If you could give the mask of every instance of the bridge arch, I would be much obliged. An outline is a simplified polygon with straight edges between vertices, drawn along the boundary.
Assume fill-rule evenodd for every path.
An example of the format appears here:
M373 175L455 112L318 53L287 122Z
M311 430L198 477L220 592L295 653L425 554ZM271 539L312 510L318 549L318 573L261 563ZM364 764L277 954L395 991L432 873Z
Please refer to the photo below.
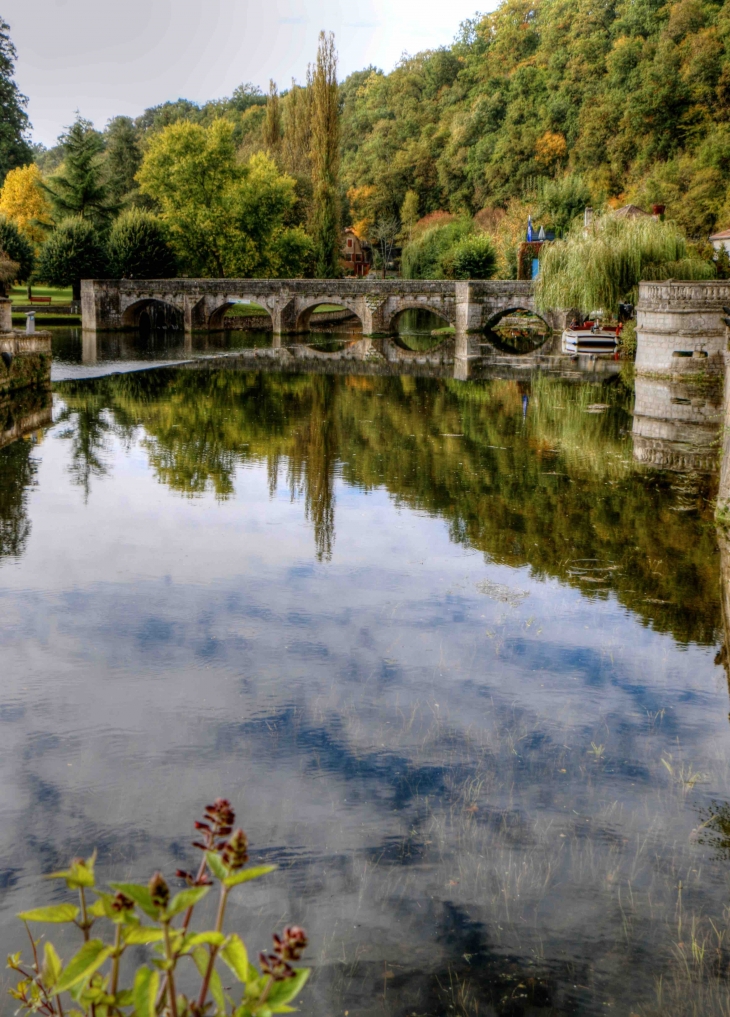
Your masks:
M262 330L269 330L274 326L271 311L263 302L247 298L227 299L217 307L208 315L207 328L212 331L225 329L224 319L229 309L233 307L239 307L241 316L246 316L246 308L252 306L258 310L266 311L266 317L262 316Z
M425 311L443 320L445 325L449 325L453 326L455 323L455 314L453 310L445 308L439 305L435 305L422 301L415 300L399 302L398 307L390 316L387 322L387 331L392 334L398 331L397 327L398 321L403 314L408 311Z
M361 309L356 302L342 297L338 295L331 298L326 297L322 297L298 309L296 320L296 332L305 332L310 331L310 323L312 315L318 308L324 305L329 305L338 307L348 311L358 319L361 327L363 326L361 314Z
M155 297L145 297L135 301L126 307L122 313L122 327L146 330L162 329L181 330L184 326L184 316L182 311L173 304Z

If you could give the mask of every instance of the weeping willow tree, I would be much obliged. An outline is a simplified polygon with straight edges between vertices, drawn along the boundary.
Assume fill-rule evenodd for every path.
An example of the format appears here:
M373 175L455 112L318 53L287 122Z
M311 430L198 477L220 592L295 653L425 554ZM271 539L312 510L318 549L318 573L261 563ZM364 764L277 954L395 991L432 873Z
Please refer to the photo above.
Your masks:
M615 311L620 301L636 303L639 282L668 279L697 280L714 278L715 268L707 261L692 255L688 249L686 239L675 224L648 217L625 219L608 215L598 219L589 229L577 224L564 239L546 245L541 249L536 298L540 309L577 308L586 312L595 309Z
M312 80L311 132L311 160L313 189L310 231L315 245L316 275L322 279L339 275L340 218L339 197L339 150L340 132L337 77L337 56L333 34L321 32L315 69Z

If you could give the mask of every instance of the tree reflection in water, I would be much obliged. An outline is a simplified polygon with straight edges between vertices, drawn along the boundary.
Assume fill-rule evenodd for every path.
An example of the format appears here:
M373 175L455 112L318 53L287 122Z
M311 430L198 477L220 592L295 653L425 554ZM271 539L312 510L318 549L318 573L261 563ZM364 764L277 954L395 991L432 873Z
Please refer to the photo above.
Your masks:
M631 387L619 381L591 386L539 375L532 381L461 382L431 379L210 371L161 370L58 385L74 446L72 471L84 488L104 470L104 447L110 429L130 442L138 427L152 468L161 482L189 498L210 490L221 500L233 495L236 470L249 461L267 461L272 492L283 468L292 499L302 497L314 530L318 557L330 556L335 538L335 483L338 472L346 482L366 491L383 485L399 503L446 518L453 541L471 545L499 563L531 566L536 575L554 576L594 598L613 593L645 622L683 642L715 643L721 628L713 511L716 482L712 475L696 475L690 483L674 474L638 467L631 456ZM529 393L529 411L523 420L523 396Z
M25 840L7 833L9 863L18 864L19 843L47 868L57 866L60 847L78 850L78 816L93 809L105 865L123 856L136 867L148 841L147 818L228 774L247 792L252 828L264 831L280 869L279 895L250 909L268 929L269 909L306 908L321 945L312 1012L394 1015L577 1013L637 1012L685 949L689 972L661 1016L683 1013L682 1001L723 982L691 954L695 944L723 959L707 921L694 939L677 927L678 881L686 911L716 920L726 899L724 874L697 845L700 786L686 767L715 771L711 795L721 802L727 752L719 747L725 700L712 693L712 654L690 643L714 646L722 630L711 475L661 472L634 462L631 383L580 384L555 377L466 383L403 376L249 373L198 366L57 385L62 439L48 453L49 468L71 468L85 491L101 488L82 513L65 490L77 530L66 548L53 532L55 500L46 501L46 553L61 577L47 589L42 553L4 604L37 619L29 636L11 619L1 632L16 673L25 673L30 650L40 659L35 685L0 706L28 712L2 777L25 796L17 812ZM290 575L312 548L306 532L278 554L279 532L263 530L269 511L241 470L265 466L272 496L285 487L311 520L317 556L334 564ZM65 716L60 746L79 744L76 701L97 702L105 718L68 770L38 715ZM410 565L409 525L425 558L445 530L418 515L444 520L452 541L479 554L451 553L444 539L425 569ZM108 507L126 498L125 479L142 475L140 504L114 517L123 540L107 533ZM338 514L343 534L388 534L370 556L334 543ZM137 557L128 577L109 572L104 552L126 539ZM560 582L532 583L525 574L488 583L479 557ZM149 807L142 819L117 810L131 783ZM373 493L381 515L369 519L354 491ZM278 505L276 521L296 525L303 512ZM82 559L67 584L64 555ZM158 514L161 486L178 494ZM176 760L163 797L159 792L169 758ZM60 802L50 834L47 801ZM64 639L46 640L49 618ZM66 669L73 684L47 680ZM163 820L156 845L171 843ZM210 512L210 495L229 504ZM171 559L186 559L169 579ZM33 482L18 465L18 484Z

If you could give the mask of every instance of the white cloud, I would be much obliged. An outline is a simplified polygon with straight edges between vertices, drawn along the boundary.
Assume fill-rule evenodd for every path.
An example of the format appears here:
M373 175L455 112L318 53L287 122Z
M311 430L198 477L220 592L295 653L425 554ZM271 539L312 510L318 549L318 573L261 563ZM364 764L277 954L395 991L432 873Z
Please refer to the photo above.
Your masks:
M146 107L182 96L198 102L228 94L241 82L250 80L266 91L270 77L286 88L292 77L302 80L316 51L318 32L323 29L335 31L339 53L341 77L372 63L389 71L405 50L413 52L450 43L464 18L473 17L475 0L457 0L447 6L431 0L403 0L398 6L375 0L360 12L342 0L276 0L266 5L237 0L35 0L6 0L3 11L18 51L17 82L29 99L35 140L51 145L63 127L72 121L76 108L100 127L114 114L138 115Z

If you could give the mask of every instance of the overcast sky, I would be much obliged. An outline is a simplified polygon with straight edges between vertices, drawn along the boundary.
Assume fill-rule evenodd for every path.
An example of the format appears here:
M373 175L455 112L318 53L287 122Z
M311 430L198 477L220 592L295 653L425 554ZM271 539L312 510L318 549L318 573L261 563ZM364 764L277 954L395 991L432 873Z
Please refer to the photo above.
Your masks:
M390 71L404 51L411 53L451 43L463 20L474 16L479 0L368 0L357 5L353 0L82 0L5 0L0 12L9 24L18 55L15 80L30 100L29 111L35 140L51 146L77 109L101 128L113 114L138 115L144 108L182 96L198 102L230 94L239 83L250 80L265 90L271 77L284 89L293 76L301 81L315 52L320 29L334 30L340 58L340 78L371 63ZM482 0L481 10L493 9L497 0Z

